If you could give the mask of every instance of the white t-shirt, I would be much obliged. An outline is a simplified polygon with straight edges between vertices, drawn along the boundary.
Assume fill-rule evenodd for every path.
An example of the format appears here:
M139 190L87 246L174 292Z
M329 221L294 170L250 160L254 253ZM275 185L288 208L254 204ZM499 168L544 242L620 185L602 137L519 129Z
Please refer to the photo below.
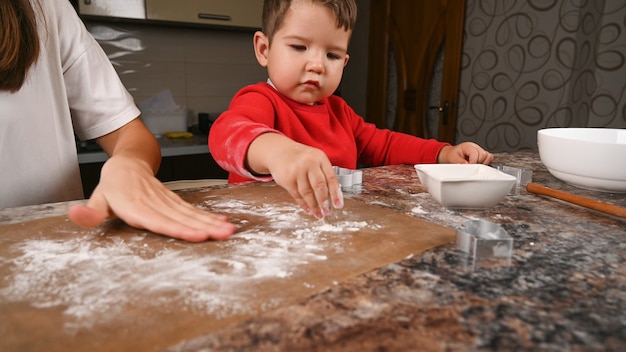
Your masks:
M121 82L106 55L87 30L67 0L40 0L31 2L37 15L41 48L40 55L28 73L26 82L17 93L0 91L0 208L71 200L83 198L74 132L82 139L93 139L112 132L139 116L140 112L135 105L132 98Z

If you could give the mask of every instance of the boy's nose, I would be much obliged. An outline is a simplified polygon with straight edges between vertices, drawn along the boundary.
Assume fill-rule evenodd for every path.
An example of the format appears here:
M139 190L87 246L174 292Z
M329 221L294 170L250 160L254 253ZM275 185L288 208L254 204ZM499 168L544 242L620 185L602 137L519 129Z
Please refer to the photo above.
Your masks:
M319 73L323 72L324 67L323 63L323 59L318 55L312 55L309 59L307 63L307 71L311 71L314 72Z
M317 62L310 62L308 65L308 71L316 72L317 73L321 73L323 70L323 66L321 63Z

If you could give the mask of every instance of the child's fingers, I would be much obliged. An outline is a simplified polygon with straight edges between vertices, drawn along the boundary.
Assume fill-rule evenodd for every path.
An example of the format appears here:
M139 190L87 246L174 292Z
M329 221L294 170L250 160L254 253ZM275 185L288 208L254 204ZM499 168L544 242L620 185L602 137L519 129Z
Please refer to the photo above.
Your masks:
M343 208L344 204L343 194L341 188L341 186L338 180L337 176L333 168L329 163L328 167L324 168L324 172L327 183L331 201L332 205L335 209L339 209Z
M294 182L286 184L282 182L276 182L287 191L301 209L308 214L312 214L311 205L310 203L309 205L302 195L300 190L299 185L297 178Z
M320 168L313 168L307 175L307 179L303 189L310 193L303 196L308 204L312 205L311 209L313 214L316 218L321 219L330 212L329 191L325 175Z
M308 172L298 175L293 186L287 189L291 195L304 211L313 215L317 218L321 218L323 217L320 206L317 201L315 196L315 192L309 180Z

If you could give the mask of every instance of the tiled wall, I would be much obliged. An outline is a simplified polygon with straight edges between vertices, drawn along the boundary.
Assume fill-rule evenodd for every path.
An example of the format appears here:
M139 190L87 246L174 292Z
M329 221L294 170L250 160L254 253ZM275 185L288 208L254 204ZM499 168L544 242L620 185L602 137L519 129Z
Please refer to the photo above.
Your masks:
M178 105L190 108L191 123L199 112L218 113L226 109L232 96L243 86L266 80L266 71L257 62L254 56L252 44L253 31L232 31L203 28L188 28L182 27L87 21L86 26L106 52L125 85L137 103L168 88Z
M240 31L158 25L86 21L87 27L108 55L125 85L135 99L136 103L165 89L169 89L174 97L177 104L189 107L191 119L197 118L197 112L218 113L226 109L233 95L245 85L267 80L266 70L258 64L254 55L252 43L253 31ZM359 14L350 45L351 60L345 70L341 85L342 96L358 114L365 115L367 71L367 44L369 28L369 0L357 0Z

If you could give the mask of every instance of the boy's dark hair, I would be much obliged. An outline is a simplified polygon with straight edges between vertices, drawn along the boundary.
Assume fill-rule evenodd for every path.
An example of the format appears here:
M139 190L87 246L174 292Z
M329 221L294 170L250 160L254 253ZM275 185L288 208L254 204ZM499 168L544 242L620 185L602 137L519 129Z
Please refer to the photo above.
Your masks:
M286 14L290 7L293 0L264 0L262 19L262 31L271 41L275 33L279 30L283 23ZM321 5L329 9L336 16L337 28L342 28L346 30L353 30L356 22L357 12L357 8L355 0L308 0L313 3Z

